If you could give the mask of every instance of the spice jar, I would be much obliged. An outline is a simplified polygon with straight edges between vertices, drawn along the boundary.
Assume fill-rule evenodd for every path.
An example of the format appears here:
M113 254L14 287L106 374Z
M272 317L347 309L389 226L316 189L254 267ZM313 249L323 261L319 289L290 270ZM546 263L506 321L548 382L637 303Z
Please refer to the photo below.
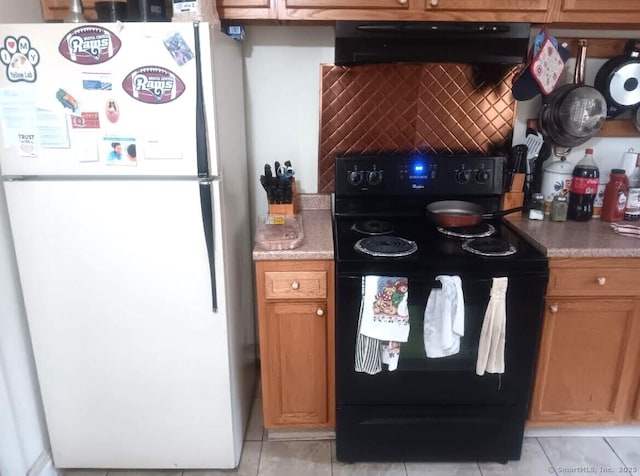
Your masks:
M551 203L550 218L551 221L567 221L568 201L567 196L563 195L556 195Z
M541 193L535 193L532 195L531 206L529 213L529 220L543 220L544 216L544 195Z

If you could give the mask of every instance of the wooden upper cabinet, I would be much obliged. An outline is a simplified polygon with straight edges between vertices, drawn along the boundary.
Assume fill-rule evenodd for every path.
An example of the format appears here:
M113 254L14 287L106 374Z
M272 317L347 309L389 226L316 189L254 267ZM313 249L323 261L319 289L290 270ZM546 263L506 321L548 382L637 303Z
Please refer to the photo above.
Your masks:
M491 1L481 0L425 0L424 10L433 20L452 21L500 21L536 23L549 21L551 17L551 0L495 0Z
M47 21L61 21L67 15L70 3L69 0L41 0L41 3L43 15L43 19ZM84 14L87 19L92 21L97 19L94 7L94 0L81 0L84 8Z
M561 23L610 24L627 24L637 26L640 21L640 2L637 0L561 0L560 8L557 16L554 20Z
M265 19L277 19L276 0L217 0L217 9L220 17L226 19Z
M490 2L482 0L319 0L271 0L279 3L278 16L293 19L340 20L404 20L427 21L506 21L543 22L548 20L551 0L494 0Z
M423 0L271 0L278 3L278 14L280 18L291 19L316 20L411 20L415 14L420 15L419 7Z

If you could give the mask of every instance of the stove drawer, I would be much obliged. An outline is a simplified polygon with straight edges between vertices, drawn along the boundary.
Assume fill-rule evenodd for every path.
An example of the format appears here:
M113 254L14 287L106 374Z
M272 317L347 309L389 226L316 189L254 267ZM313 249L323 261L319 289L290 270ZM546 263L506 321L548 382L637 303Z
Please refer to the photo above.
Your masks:
M570 295L581 296L636 296L640 287L640 270L612 267L584 267L571 268L551 268L546 296L566 296Z
M327 271L273 271L264 273L265 279L265 293L266 299L313 299L317 298L324 299L327 295Z

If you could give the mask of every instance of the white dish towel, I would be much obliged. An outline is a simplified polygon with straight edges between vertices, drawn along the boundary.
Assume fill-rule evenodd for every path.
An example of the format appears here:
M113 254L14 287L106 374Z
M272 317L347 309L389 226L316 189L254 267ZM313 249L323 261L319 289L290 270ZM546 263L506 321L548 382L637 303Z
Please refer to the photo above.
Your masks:
M435 279L441 282L441 289L436 288L432 289L428 298L424 314L424 341L426 356L432 358L438 358L458 354L460 346L460 339L464 334L464 301L462 287L462 282L459 276L438 275Z
M403 277L365 276L362 282L362 296L359 320L358 333L356 338L355 371L373 375L381 371L383 363L388 365L388 370L392 371L397 368L400 352L400 342L407 342L410 329L408 307L408 279Z
M506 338L506 293L508 285L508 277L493 278L489 302L485 314L478 347L478 356L476 368L477 375L482 376L485 372L490 373L504 373L505 365L504 354Z

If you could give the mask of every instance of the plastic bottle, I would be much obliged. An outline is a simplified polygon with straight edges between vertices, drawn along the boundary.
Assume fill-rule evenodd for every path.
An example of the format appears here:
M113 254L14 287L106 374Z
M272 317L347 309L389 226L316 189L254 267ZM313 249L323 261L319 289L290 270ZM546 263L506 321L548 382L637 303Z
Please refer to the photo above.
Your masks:
M573 169L571 187L569 195L568 219L576 221L588 221L593 215L593 204L597 193L599 182L599 170L597 165L593 158L593 149L587 148L584 156Z
M640 154L639 154L636 161L635 167L628 179L629 185L629 189L627 207L623 219L633 221L640 220Z
M601 220L609 222L617 222L623 220L625 212L629 190L628 180L624 169L612 169L609 182L606 185L601 216Z

